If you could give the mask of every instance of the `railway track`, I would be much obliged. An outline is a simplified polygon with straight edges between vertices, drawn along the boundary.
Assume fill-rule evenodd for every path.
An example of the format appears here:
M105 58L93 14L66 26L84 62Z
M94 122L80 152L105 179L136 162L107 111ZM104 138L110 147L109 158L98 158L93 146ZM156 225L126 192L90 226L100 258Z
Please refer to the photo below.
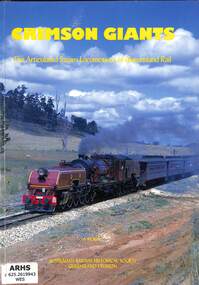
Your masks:
M0 219L0 229L7 229L8 227L16 225L22 222L37 218L46 215L43 213L31 213L27 211L23 212L21 212L13 215L2 217Z
M18 224L22 222L34 219L46 215L46 213L32 213L28 211L25 211L11 215L2 217L0 217L0 230L7 229L7 228ZM115 197L111 195L111 196L105 198L105 199L101 197L97 199L94 200L93 203L96 203L115 198ZM165 183L157 183L152 187L155 187L172 182L170 181L169 181ZM120 193L122 194L117 197L121 196L125 196L126 195L131 194L134 192L130 192L128 193ZM152 186L152 184L151 186L147 186L145 190L149 190ZM84 205L79 206L80 207ZM176 179L179 180L181 179ZM173 196L172 198L174 198Z

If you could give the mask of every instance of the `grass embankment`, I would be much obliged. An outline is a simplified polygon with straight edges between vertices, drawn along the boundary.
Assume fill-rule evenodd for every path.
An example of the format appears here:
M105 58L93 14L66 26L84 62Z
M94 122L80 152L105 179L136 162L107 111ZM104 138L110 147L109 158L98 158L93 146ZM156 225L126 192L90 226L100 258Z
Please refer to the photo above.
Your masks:
M63 150L62 143L63 134L61 132L55 133L42 130L37 126L33 124L21 124L10 126L9 133L11 140L7 145L5 155L6 160L5 164L3 163L4 155L0 155L0 166L1 174L0 178L1 188L1 198L6 197L10 194L25 192L27 181L27 177L31 169L56 165L62 159L69 161L75 158L77 154L79 143L81 139L79 136L71 135L68 136L67 145L67 150Z

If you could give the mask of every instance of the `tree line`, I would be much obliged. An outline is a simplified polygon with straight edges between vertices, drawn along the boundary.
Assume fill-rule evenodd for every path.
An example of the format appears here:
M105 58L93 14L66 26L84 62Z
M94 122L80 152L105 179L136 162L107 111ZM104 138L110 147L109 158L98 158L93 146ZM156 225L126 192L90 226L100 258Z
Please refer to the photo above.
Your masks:
M9 137L7 131L8 126L7 121L12 120L12 119L25 122L36 123L50 131L55 131L59 128L65 127L66 125L70 125L70 130L81 132L85 132L93 135L98 131L98 127L96 121L87 122L86 118L79 117L72 115L70 121L65 115L67 106L65 102L63 109L58 110L56 102L54 102L54 98L40 94L36 92L29 92L26 86L24 85L19 86L12 90L6 91L4 84L0 82L0 152L2 152L3 145L8 141L9 141ZM56 95L55 98L56 101Z

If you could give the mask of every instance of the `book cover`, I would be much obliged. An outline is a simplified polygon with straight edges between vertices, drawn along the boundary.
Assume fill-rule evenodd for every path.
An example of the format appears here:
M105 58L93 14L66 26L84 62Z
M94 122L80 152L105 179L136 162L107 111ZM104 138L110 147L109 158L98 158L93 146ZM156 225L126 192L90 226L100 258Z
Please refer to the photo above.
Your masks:
M198 22L199 1L34 1L1 1L0 6L0 71L0 259L2 284L77 285L199 285L199 211L198 207L199 171L199 40Z

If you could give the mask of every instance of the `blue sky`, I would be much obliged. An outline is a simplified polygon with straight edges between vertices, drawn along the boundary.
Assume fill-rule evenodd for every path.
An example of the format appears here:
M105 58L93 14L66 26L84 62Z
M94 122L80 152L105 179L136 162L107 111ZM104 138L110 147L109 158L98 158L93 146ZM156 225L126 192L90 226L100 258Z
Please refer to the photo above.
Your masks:
M159 3L155 1L149 3L145 2L115 2L117 3L109 2L104 3L100 2L93 3L89 2L70 2L66 3L62 2L54 3L50 2L46 3L29 2L4 3L6 11L6 25L5 36L9 34L14 27L18 26L22 26L26 27L31 26L39 26L48 27L46 26L59 27L70 26L77 22L83 27L90 26L95 26L99 27L99 31L103 31L103 28L109 26L119 26L124 27L133 26L137 27L146 26L174 26L175 28L182 27L187 30L190 30L197 37L199 36L198 23L199 4L195 1L179 2L163 1ZM71 56L78 56L82 51L84 49L91 47L95 42L83 41L79 44L72 42L64 42L66 52L70 52ZM121 50L126 42L110 42L103 40L103 35L100 35L97 45L101 48L104 48L108 54ZM2 14L3 5L1 2L1 12Z
M0 18L6 15L1 30L1 50L6 49L5 54L1 53L0 68L7 73L2 78L8 89L23 83L31 90L54 96L56 92L60 95L60 108L67 100L67 113L85 117L89 120L95 120L101 125L110 127L131 122L142 127L141 135L136 133L137 138L149 137L145 123L147 119L155 128L151 139L159 139L163 141L185 141L188 137L190 141L198 140L199 122L199 32L198 27L199 3L195 1L179 1L145 2L140 1L136 2L60 2L56 3L46 2L41 3L33 2L10 3L8 2L0 3ZM96 26L99 30L99 41L38 42L34 43L15 42L10 38L11 29L18 27L59 27L72 26L91 27ZM138 57L151 56L172 56L173 64L137 64L133 63L81 64L27 64L13 63L12 59L13 55L48 56L56 56L63 55L69 57L90 56L125 57L134 56ZM175 30L175 39L169 42L161 41L135 41L107 41L103 39L102 31L107 26L122 27L162 27L173 26ZM171 117L176 130L169 128ZM159 130L164 125L167 131L163 132Z

